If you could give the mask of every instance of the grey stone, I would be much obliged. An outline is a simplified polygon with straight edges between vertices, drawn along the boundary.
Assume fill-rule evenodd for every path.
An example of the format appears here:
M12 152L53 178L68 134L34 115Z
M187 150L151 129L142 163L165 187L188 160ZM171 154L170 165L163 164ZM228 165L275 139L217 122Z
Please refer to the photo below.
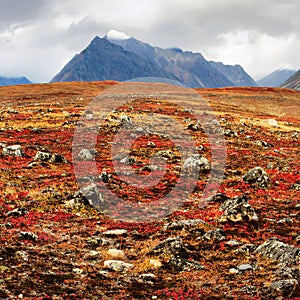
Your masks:
M81 149L79 153L78 152L78 157L80 160L89 161L93 159L95 155L95 151L86 149Z
M291 265L296 264L300 262L300 249L284 243L276 239L272 238L271 238L256 248L255 252L271 260L278 261L286 264L287 265Z
M249 264L242 264L237 266L237 270L240 272L243 272L253 270L253 267Z
M18 238L20 239L29 240L36 241L38 240L38 236L35 234L31 232L21 232L18 234Z
M205 269L205 267L197 262L193 260L188 259L177 256L172 256L169 260L167 264L168 266L172 267L178 271L186 271L197 270L201 270Z
M221 229L215 229L207 232L201 237L201 239L209 241L212 240L220 242L226 239L226 233Z
M174 238L168 238L160 243L151 250L150 253L153 254L157 255L162 254L180 256L185 257L187 253L187 251L181 238L182 237L178 237Z
M292 224L293 222L294 221L290 218L284 218L280 220L276 223L281 224Z
M104 262L104 268L112 270L116 272L126 272L134 268L134 265L129 263L124 262L120 260L107 260L105 261Z
M199 154L196 154L186 159L183 165L183 169L188 169L188 170L192 169L199 168L200 171L208 171L211 169L211 165L208 159L207 159L203 157Z
M287 279L285 280L281 280L272 282L270 286L270 289L274 291L278 291L283 293L283 294L287 296L288 294L290 297L298 284L298 281L295 279Z
M13 146L8 146L3 148L2 153L3 156L8 156L23 157L25 154L23 148L19 145L11 145Z
M175 221L169 224L168 224L163 228L166 230L170 229L171 230L177 230L186 229L192 227L194 227L200 224L206 224L206 222L200 219L194 219L192 220L181 220Z
M247 202L247 199L245 195L241 195L243 196L234 197L236 198L226 200L221 206L221 209L225 211L224 212L222 216L220 217L218 221L222 223L225 222L231 221L232 222L253 221L258 221L258 217L255 211L251 205Z
M260 188L266 188L270 186L270 180L268 174L260 167L255 167L247 172L242 178L244 182L254 185Z
M245 286L241 288L240 287L240 291L253 296L256 294L257 294L258 289L256 289L258 288L252 285L248 285L246 286Z
M7 216L16 216L14 217L22 216L28 213L28 212L24 207L20 207L18 208L17 208L11 211L7 212Z
M114 229L112 230L108 230L104 232L103 231L103 235L112 237L123 236L127 235L128 233L128 231L124 229Z

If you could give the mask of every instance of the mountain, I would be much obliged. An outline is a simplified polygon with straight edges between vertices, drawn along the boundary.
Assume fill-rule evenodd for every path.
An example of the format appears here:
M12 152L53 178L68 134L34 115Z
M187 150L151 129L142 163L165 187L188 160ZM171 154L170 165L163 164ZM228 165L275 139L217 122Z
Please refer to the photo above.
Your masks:
M295 73L295 70L285 69L278 69L274 71L256 82L260 86L271 87L275 87L279 86L285 81L293 74Z
M240 65L233 65L235 66L229 65L224 65L223 63L210 61L210 64L219 71L229 80L236 86L257 86L257 84L252 77L248 75Z
M296 72L290 77L282 84L281 83L281 87L289 88L293 89L300 90L300 69Z
M6 77L0 76L0 86L19 85L17 84L30 84L31 82L25 77Z
M95 37L86 49L79 54L76 54L73 58L50 82L58 82L62 81L66 82L75 81L92 81L111 80L124 81L139 77L165 77L171 79L176 79L175 76L163 70L158 66L150 61L139 56L132 52L126 51L120 46L114 44L104 38Z
M226 66L220 63L208 62L201 54L182 50L178 48L164 49L158 47L154 47L149 44L138 40L118 31L110 30L103 38L95 37L88 47L79 54L75 55L71 61L51 80L52 82L59 81L80 81L113 80L124 81L140 77L161 77L176 80L190 87L205 87L246 86L256 86L254 80L239 66Z

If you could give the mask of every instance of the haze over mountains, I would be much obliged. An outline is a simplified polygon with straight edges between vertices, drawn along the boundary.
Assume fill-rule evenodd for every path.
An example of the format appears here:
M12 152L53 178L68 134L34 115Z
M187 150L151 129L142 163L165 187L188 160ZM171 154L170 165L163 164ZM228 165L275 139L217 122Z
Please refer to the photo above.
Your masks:
M0 86L5 86L21 84L29 84L31 83L27 78L23 76L24 77L8 77L0 76Z
M285 81L296 72L296 70L286 69L278 69L274 71L261 79L256 81L259 86L274 87L280 86Z
M111 80L124 81L141 77L161 77L179 81L190 87L207 87L244 86L257 86L256 82L247 74L241 66L237 65L225 65L219 62L208 61L199 53L195 53L187 51L183 51L179 48L163 49L159 47L155 47L131 37L123 33L112 30L103 38L95 37L88 46L80 54L76 54L72 59L50 82L65 81L86 81Z

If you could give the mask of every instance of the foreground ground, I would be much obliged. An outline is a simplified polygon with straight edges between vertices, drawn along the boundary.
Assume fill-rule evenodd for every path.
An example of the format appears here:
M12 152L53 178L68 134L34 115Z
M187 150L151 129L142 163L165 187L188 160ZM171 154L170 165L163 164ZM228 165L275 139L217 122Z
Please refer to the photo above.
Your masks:
M115 84L111 82L92 83L62 83L7 87L0 88L0 142L3 149L13 145L20 145L25 153L19 157L2 154L0 161L0 298L7 299L253 299L300 298L299 254L300 234L299 221L300 153L300 93L292 90L282 89L248 88L206 89L196 91L206 99L219 119L226 141L227 158L224 178L218 190L219 194L204 207L198 206L208 174L203 172L196 187L185 203L169 216L150 223L129 223L110 219L107 215L91 206L78 191L79 187L74 174L72 152L72 143L74 131L86 106L96 95ZM247 214L224 219L224 201L242 195L246 196L253 212L257 214L257 219L251 219ZM265 186L243 180L242 176L256 166L266 171L269 180ZM106 151L111 139L112 130L108 127L100 144L96 159L100 169L105 163L108 171ZM256 249L270 238L276 238L278 248L292 249L290 257L285 257L277 248L271 257ZM210 159L209 145L203 133L192 125L189 129L197 141L200 154ZM144 158L149 140L147 145L140 140L132 154L141 162L135 168L145 167L147 163ZM38 151L62 155L66 160L51 161L34 158ZM119 185L118 194L136 202L137 193ZM152 146L165 150L167 145L159 141L160 136L152 136ZM148 111L156 112L157 106L147 102ZM182 111L175 111L179 120L187 117ZM127 264L109 265L109 260L121 261ZM173 187L167 179L161 190ZM131 109L125 107L122 114L133 115ZM185 220L197 220L192 224ZM122 228L124 231L108 231ZM170 114L176 110L170 107Z

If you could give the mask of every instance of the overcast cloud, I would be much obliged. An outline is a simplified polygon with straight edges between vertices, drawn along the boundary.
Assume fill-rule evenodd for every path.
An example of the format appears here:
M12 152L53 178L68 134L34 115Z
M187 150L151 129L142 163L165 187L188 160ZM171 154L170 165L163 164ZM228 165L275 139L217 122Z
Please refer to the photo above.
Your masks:
M34 82L48 82L74 55L82 50L87 46L94 36L104 36L109 29L115 29L156 46L165 47L179 47L183 49L202 53L206 59L220 61L229 64L240 64L253 77L257 79L278 68L282 67L296 69L300 69L300 0L184 0L129 0L125 1L117 0L102 1L96 0L0 0L0 75L13 76L24 75Z

